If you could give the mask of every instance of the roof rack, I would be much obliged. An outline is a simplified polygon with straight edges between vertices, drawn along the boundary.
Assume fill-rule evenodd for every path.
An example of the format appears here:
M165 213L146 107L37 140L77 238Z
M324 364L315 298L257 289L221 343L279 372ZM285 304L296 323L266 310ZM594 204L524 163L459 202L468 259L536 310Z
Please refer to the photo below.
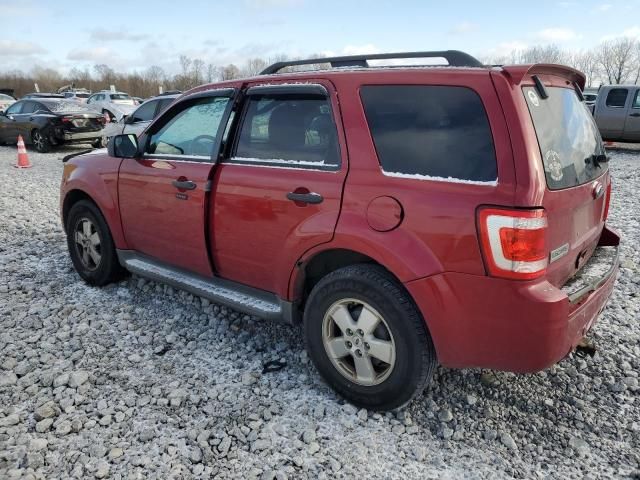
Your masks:
M329 63L332 68L343 67L358 67L365 68L369 67L368 60L394 59L423 58L445 58L450 66L463 67L482 67L483 65L480 61L465 52L454 50L447 50L445 51L405 52L396 53L372 54L318 58L277 62L264 69L260 74L263 75L273 74L284 68L292 66L305 65L322 64Z

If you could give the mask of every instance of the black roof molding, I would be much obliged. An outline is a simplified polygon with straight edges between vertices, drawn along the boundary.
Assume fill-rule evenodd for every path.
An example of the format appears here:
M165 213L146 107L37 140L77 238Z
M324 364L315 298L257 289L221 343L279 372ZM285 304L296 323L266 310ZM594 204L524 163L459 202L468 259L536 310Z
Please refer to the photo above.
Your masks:
M332 68L347 67L356 67L365 68L369 67L368 60L401 59L428 58L443 58L447 60L449 66L462 67L483 67L482 63L474 57L464 52L455 50L448 50L444 51L402 52L397 53L371 54L331 57L284 61L275 63L264 69L260 75L274 74L284 68L292 66L320 64L330 64Z

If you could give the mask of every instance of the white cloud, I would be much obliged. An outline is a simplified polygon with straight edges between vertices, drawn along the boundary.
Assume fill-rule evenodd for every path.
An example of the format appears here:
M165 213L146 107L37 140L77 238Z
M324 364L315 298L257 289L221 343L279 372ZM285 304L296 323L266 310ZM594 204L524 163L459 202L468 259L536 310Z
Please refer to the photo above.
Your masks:
M29 56L45 53L48 51L41 46L30 42L25 42L10 40L0 40L0 57L10 57Z
M293 7L301 6L304 2L304 0L244 0L248 5L255 8L272 8Z
M119 68L121 65L121 61L118 55L107 47L94 47L90 48L84 48L74 49L69 52L67 56L67 59L72 61L87 62L94 64L107 64L113 68Z
M614 6L611 4L606 3L604 4L598 5L595 9L596 12L605 12L611 9Z
M147 39L149 35L143 34L134 34L126 31L122 28L115 30L110 30L102 28L97 28L90 31L90 39L91 41L103 43L113 41L127 41L138 42Z
M567 28L546 28L536 33L536 37L544 41L551 42L561 42L573 40L581 38L581 36L572 30Z
M520 51L524 50L529 47L527 44L520 41L510 41L508 42L502 42L498 44L493 48L488 50L487 54L491 57L502 57L507 56L516 51Z
M448 34L463 34L471 32L477 30L478 25L467 21L465 21L457 24L449 30Z
M621 32L610 34L605 35L601 37L601 41L611 40L623 37L634 38L640 40L640 26L634 26L626 29Z

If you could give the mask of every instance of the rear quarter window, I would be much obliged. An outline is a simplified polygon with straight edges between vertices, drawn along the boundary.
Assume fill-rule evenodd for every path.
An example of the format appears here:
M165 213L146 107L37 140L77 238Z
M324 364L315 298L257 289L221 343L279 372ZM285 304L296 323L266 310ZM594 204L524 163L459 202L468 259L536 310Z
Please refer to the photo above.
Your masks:
M433 180L459 181L473 183L495 183L497 179L497 166L492 135L485 109L477 93L466 87L448 86L386 85L382 86L362 86L360 93L367 120L382 170L387 175Z
M608 107L621 108L625 106L628 90L621 88L615 88L610 90L607 96L606 101L606 106Z

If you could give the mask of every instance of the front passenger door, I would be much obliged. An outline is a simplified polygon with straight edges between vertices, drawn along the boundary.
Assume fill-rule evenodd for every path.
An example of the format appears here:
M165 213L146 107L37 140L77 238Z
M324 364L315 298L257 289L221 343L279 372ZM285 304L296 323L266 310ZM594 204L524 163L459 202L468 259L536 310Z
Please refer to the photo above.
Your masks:
M640 142L640 88L637 88L634 94L633 100L627 113L627 118L625 124L624 140L632 142Z
M15 143L17 140L17 135L16 116L20 114L26 102L24 101L18 101L12 105L5 111L5 115L0 116L0 140L9 143Z
M119 172L118 187L121 219L128 248L163 262L206 276L213 274L208 254L205 231L205 224L210 188L210 178L226 122L231 112L233 89L224 89L194 95L186 98L166 111L139 140L145 151L140 158L123 160Z

